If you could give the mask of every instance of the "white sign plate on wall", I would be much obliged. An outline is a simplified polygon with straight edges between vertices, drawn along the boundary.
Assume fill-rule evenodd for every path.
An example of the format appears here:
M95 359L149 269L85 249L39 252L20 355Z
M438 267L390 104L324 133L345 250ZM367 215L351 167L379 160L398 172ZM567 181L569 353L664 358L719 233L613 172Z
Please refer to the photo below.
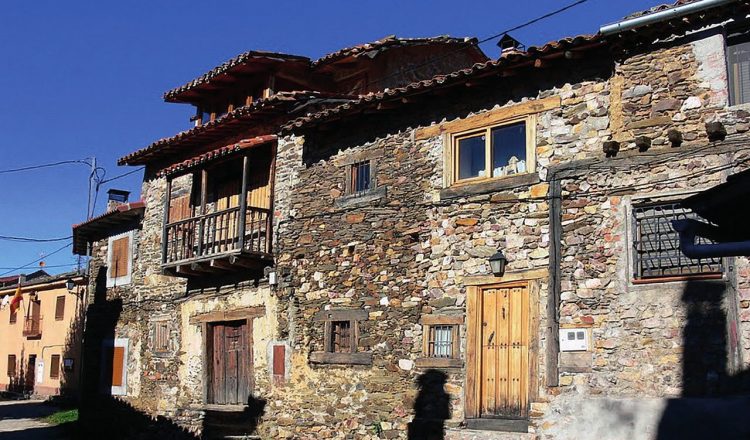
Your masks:
M587 328L568 328L559 330L560 352L587 351L589 348L589 333Z
M44 363L42 360L38 360L40 361L37 361L36 369L35 378L36 383L40 384L43 382L44 376Z

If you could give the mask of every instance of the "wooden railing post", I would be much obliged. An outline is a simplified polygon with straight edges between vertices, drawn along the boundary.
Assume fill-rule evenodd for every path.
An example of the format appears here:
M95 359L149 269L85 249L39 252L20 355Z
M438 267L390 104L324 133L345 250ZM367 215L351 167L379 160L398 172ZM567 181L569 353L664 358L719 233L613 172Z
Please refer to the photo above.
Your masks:
M169 177L167 177L167 184L166 188L165 197L163 219L163 226L162 251L162 262L163 264L167 262L167 258L169 237L169 228L168 230L170 203L171 195L172 179Z
M207 195L207 170L203 169L201 172L201 202L200 215L198 223L198 239L197 256L199 257L203 255L203 243L205 223L205 219Z
M247 191L249 175L249 158L246 153L243 157L242 178L240 196L239 223L239 237L238 246L240 251L244 250L246 225L247 203Z

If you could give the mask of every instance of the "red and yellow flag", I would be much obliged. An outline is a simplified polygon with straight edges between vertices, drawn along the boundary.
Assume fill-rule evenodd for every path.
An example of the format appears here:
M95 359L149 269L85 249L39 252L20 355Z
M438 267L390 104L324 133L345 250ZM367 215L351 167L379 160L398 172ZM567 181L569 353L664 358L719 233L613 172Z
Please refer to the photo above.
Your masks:
M10 303L10 312L11 314L15 313L18 308L19 307L22 300L21 285L21 280L19 276L18 286L14 295Z

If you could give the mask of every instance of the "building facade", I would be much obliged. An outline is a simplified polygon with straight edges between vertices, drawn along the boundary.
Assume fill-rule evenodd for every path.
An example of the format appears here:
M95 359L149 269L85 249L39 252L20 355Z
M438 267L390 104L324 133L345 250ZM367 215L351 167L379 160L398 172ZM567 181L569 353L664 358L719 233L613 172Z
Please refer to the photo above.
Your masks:
M98 388L139 412L163 418L162 426L210 436L255 434L263 438L328 439L679 438L725 428L730 438L745 438L748 427L738 422L749 401L726 396L744 391L750 358L750 265L745 257L690 259L682 255L672 221L697 216L680 202L746 168L748 159L747 22L748 2L683 1L632 16L593 35L565 39L525 50L510 48L488 62L469 39L391 39L343 50L315 61L289 55L248 52L187 85L166 93L165 100L196 105L194 128L121 158L121 164L147 166L137 216L112 222L134 207L119 208L91 222L100 225L82 236L80 251L92 255L92 288L111 309L98 323L89 314L87 330L99 336ZM444 62L420 72L425 63L408 61L438 57Z
M67 273L51 276L41 270L20 279L21 300L17 309L13 311L10 304L18 289L18 282L13 280L3 284L0 290L2 301L0 308L0 372L0 389L15 395L53 396L58 394L77 396L81 368L80 357L84 304L86 293L84 277L78 273Z

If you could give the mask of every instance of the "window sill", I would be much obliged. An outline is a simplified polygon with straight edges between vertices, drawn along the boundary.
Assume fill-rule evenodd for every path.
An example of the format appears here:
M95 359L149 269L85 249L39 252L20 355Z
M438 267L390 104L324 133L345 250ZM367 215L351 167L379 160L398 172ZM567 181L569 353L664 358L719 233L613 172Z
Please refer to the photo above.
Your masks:
M314 364L330 364L353 365L372 365L373 356L371 352L345 353L321 352L312 352L310 355L310 362Z
M529 186L540 182L541 181L537 173L527 173L518 175L482 180L477 182L455 183L450 187L440 190L440 199L447 199L456 198L505 190L525 186Z
M420 358L417 358L414 365L418 368L463 368L463 360L456 358L437 358L424 357Z
M345 208L369 204L385 199L387 195L387 186L382 186L367 191L363 193L347 195L335 199L334 204L336 207Z
M637 285L656 284L672 282L698 281L703 280L719 280L723 279L723 274L719 273L713 273L711 274L701 274L691 275L675 276L659 277L639 279L633 279L631 284Z

